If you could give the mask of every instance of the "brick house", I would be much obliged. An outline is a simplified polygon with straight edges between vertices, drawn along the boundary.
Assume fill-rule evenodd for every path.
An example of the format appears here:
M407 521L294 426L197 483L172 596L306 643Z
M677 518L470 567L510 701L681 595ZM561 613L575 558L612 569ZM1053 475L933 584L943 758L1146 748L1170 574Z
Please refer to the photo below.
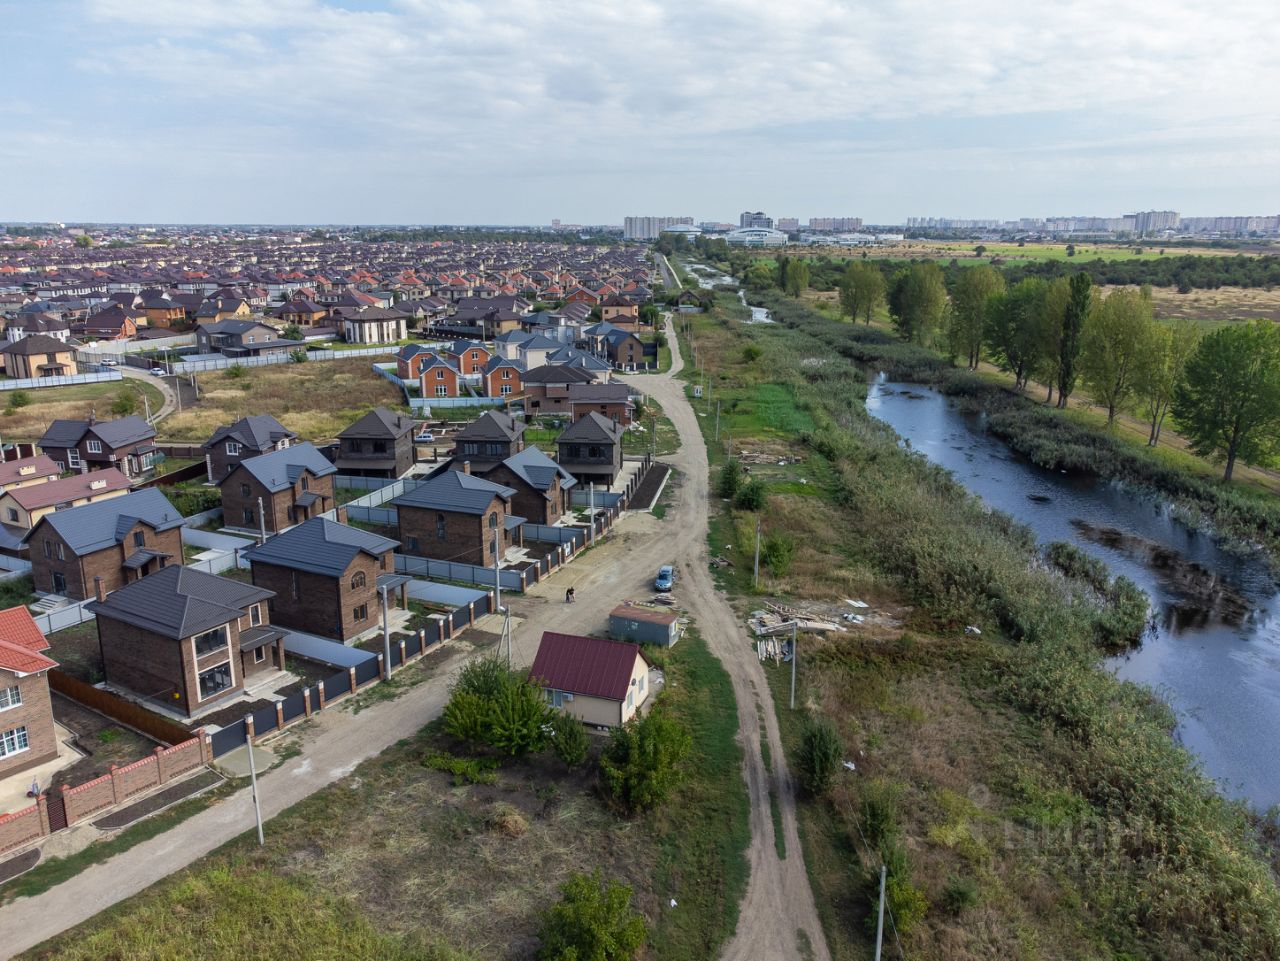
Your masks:
M37 593L59 595L81 601L93 596L96 579L101 578L103 591L112 591L173 564L181 565L183 556L181 529L184 519L158 488L148 488L110 499L45 514L22 539L30 551L34 589Z
M10 378L21 379L36 379L75 375L78 371L76 359L76 348L46 334L34 334L17 341L6 343L0 351L4 364L5 375Z
M157 449L155 445L156 431L140 417L130 416L112 421L98 421L92 416L87 420L54 420L37 444L62 470L85 472L112 467L118 468L126 477L134 478L151 470Z
M639 304L633 300L621 295L612 295L599 303L602 321L613 323L628 329L634 329L639 321Z
M411 382L418 379L423 364L438 356L438 351L420 344L411 344L400 347L396 352L397 374L402 381Z
M185 327L187 317L185 307L165 294L153 291L143 295L141 308L146 317L149 326L159 328Z
M604 335L603 342L604 355L615 365L625 369L643 365L646 361L645 346L633 332L616 328Z
M453 458L456 463L471 462L473 473L482 474L489 468L523 450L525 446L523 436L526 425L505 412L487 411L456 434Z
M228 474L238 464L246 459L289 447L298 435L287 429L272 415L252 415L241 419L232 424L219 427L204 444L207 477L210 483L216 483Z
M629 425L634 420L635 406L630 397L630 388L624 383L617 382L605 384L584 384L571 386L568 391L567 405L572 419L576 421L592 411L623 426Z
M86 318L82 323L74 325L74 332L78 336L102 340L129 340L137 336L139 324L147 320L144 312L118 303L114 303Z
M339 449L336 464L341 473L365 476L398 478L408 472L417 460L413 439L415 424L412 418L394 412L384 407L376 407L338 434Z
M462 395L462 376L451 360L433 355L422 359L418 365L418 373L420 396L429 401L434 398L455 398Z
M307 298L299 298L295 297L277 311L276 316L283 325L298 325L301 329L325 324L328 315L327 308Z
M95 613L106 684L121 687L191 717L231 700L243 691L246 679L273 670L284 670L284 632L269 625L269 601L274 596L269 590L183 566L173 566L91 602L86 607Z
M275 592L270 604L273 624L346 642L382 626L380 588L386 585L389 606L406 606L404 576L395 574L394 551L399 542L324 518L314 518L243 553L250 563L253 584Z
M57 757L58 748L50 697L47 672L58 664L43 653L51 647L25 607L17 606L0 612L0 778L40 765Z
M229 527L277 533L333 508L335 503L333 475L338 471L310 442L304 442L240 461L219 483L223 510L223 523Z
M495 357L484 368L482 374L483 393L490 397L518 397L523 393L522 379L526 370L524 362Z
M528 447L484 472L484 478L512 489L511 510L534 523L554 525L569 507L570 490L578 484L574 476L537 447Z
M196 330L197 343L202 353L220 353L229 358L281 355L306 346L303 341L282 339L272 326L255 321L232 319L208 323L201 323Z
M475 376L481 374L492 355L487 347L480 343L469 341L457 341L450 344L441 351L444 356L451 360L464 376Z
M557 462L583 484L593 483L609 488L622 469L622 429L618 424L592 410L569 427L557 439Z
M525 372L522 377L525 404L530 416L546 414L569 414L571 410L569 403L569 391L571 386L595 383L595 377L584 369L562 365L545 365Z
M522 541L521 527L525 518L511 514L511 500L516 490L470 474L469 465L464 464L462 470L446 470L392 501L398 512L399 539L405 554L486 566L494 564L495 534L499 556Z

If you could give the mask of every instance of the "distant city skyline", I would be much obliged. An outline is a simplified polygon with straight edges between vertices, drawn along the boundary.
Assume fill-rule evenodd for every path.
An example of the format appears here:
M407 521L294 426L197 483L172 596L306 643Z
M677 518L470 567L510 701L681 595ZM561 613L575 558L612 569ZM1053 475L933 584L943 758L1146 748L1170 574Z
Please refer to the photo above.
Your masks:
M1011 7L993 0L923 8L909 0L698 5L659 0L624 7L573 0L536 16L516 0L466 0L444 5L418 0L0 0L7 38L6 96L0 104L0 219L133 222L267 223L618 224L627 213L690 211L732 223L747 204L777 217L850 216L885 225L921 215L994 219L1169 208L1204 217L1280 212L1280 104L1264 91L1280 89L1280 21L1271 2L1240 0L1225 7L1167 0L1159 9L1089 0Z

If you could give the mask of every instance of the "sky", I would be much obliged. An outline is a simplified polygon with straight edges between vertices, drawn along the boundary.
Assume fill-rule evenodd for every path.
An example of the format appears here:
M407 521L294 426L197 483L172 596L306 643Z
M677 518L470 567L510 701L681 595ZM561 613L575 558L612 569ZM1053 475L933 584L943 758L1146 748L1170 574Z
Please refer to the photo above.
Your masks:
M1273 0L1055 0L1051 3L983 0L484 0L0 0L5 56L0 73L0 220L253 223L619 224L626 215L674 215L733 222L744 208L782 216L860 216L869 223L901 223L910 215L979 218L1084 214L1114 216L1140 209L1174 209L1188 215L1280 213L1280 15Z

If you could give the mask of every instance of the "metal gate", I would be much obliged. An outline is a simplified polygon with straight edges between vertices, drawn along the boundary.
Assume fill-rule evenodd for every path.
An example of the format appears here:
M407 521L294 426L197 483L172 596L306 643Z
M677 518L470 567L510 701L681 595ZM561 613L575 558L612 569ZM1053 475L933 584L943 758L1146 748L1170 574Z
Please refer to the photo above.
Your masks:
M210 737L212 753L214 757L219 757L244 744L246 740L246 732L243 720L240 720L213 733Z
M67 818L65 800L60 790L56 790L46 795L49 829L51 833L67 827Z

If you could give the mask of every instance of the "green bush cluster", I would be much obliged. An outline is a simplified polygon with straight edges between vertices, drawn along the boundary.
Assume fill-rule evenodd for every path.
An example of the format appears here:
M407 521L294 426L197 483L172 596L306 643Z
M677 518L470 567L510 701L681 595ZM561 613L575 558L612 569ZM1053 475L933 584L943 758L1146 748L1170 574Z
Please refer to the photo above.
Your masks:
M642 717L635 717L612 732L611 739L600 760L602 782L609 796L626 811L634 813L654 807L665 801L684 777L684 769L692 751L692 739L686 728L659 704Z
M509 670L504 662L493 656L470 661L461 670L443 715L444 727L448 733L463 740L483 744L505 754L514 756L540 750L547 744L554 714L542 691L521 672Z
M422 763L428 768L453 774L456 785L471 784L494 784L497 779L497 760L490 758L463 758L439 751L432 751L424 756Z
M543 913L539 934L540 946L537 957L541 961L630 961L644 944L647 936L644 918L631 907L632 891L629 886L615 881L604 882L598 871L591 875L575 874L561 886L561 899Z

